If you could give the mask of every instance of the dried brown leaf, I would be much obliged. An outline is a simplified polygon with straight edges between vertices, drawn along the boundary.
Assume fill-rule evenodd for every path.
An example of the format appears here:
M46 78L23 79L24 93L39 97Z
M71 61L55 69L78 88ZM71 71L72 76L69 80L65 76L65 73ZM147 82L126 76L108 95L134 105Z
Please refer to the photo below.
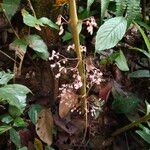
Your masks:
M51 111L48 109L44 109L40 112L38 120L36 124L36 132L38 136L39 136L42 141L49 145L53 144L52 143L52 137L53 123L53 119Z
M78 96L71 90L67 90L66 93L62 93L61 96L61 100L59 106L59 114L61 118L64 118L73 107L77 104L78 100Z

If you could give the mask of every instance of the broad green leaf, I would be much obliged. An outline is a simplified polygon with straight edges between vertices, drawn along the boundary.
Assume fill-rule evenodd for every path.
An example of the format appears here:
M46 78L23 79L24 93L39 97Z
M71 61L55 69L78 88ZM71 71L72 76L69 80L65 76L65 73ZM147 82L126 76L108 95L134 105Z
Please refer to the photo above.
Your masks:
M13 119L10 115L6 114L5 115L1 115L0 118L1 122L8 124L13 121Z
M107 10L110 0L101 0L101 20L104 18L106 10Z
M99 29L96 36L96 42L95 46L96 52L100 53L102 50L109 49L115 46L123 37L126 31L127 26L127 22L125 18L123 17L117 17L110 19L105 22Z
M150 76L150 71L148 70L138 70L136 71L135 71L129 74L129 77L134 78L149 78Z
M8 125L3 125L1 126L0 127L0 135L7 131L11 129L12 127Z
M47 25L52 28L59 30L58 24L57 26L55 23L54 23L49 19L45 17L40 18L39 20L42 24Z
M22 85L16 84L8 84L10 85L5 85L5 86L0 88L0 102L2 101L6 101L11 105L16 106L22 113L24 109L25 109L26 103L26 93L27 95L30 91L31 92L28 88Z
M33 123L33 124L37 124L36 123L38 119L38 116L42 109L42 106L37 104L35 104L31 106L28 112L28 114L30 118Z
M47 46L41 38L40 36L36 35L30 35L26 37L28 44L29 42L29 47L30 47L36 52L38 56L45 60L47 60L49 56L49 54Z
M1 123L2 122L8 124L13 121L13 118L9 115L8 114L0 116Z
M64 42L69 40L72 39L72 34L69 32L65 32L64 36L62 37L63 41Z
M12 19L10 18L14 15L18 8L21 0L3 0L3 3L1 5L2 7L5 11L9 19Z
M3 71L0 71L0 83L1 85L6 84L14 77L14 74L10 73L7 73Z
M18 110L18 107L10 105L9 106L8 111L10 115L14 118L19 117L22 113L21 114L22 110L21 112L19 108Z
M23 21L25 24L31 27L35 27L36 29L41 30L39 26L44 26L41 21L40 21L35 17L29 14L29 12L24 9L22 11Z
M137 130L136 133L148 143L150 144L150 130L147 128L141 125L139 126L143 129L141 130Z
M129 71L129 70L126 59L122 51L120 50L119 56L115 59L115 62L117 63L115 63L120 70L123 71Z
M87 12L89 13L90 12L90 8L94 1L95 0L87 0Z
M15 51L19 53L21 55L19 55L21 60L22 59L23 59L24 56L26 52L28 44L27 43L25 39L17 39L9 45L9 47L10 49Z
M137 106L139 102L139 99L138 98L134 96L130 96L126 97L121 95L118 95L115 99L112 104L112 108L118 113L130 113L134 111L134 110Z
M144 40L146 45L149 52L150 54L150 41L148 37L146 35L143 29L136 23L135 23L142 36Z
M26 125L25 120L24 122L23 118L19 117L15 119L14 122L13 126L16 127L25 127Z
M19 133L13 128L9 130L10 137L11 141L15 144L17 148L20 148L21 146L21 142Z

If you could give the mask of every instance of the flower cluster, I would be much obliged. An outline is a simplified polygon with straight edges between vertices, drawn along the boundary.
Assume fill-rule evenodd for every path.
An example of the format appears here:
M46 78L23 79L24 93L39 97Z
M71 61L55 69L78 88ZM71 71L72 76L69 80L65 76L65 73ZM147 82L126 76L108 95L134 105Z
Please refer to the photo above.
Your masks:
M98 26L97 25L97 24L94 17L93 16L89 18L88 18L86 22L87 28L87 30L92 36L93 32L93 28Z
M71 45L69 45L67 49L67 51L75 50L75 45L73 44ZM80 51L82 52L86 52L86 46L80 45Z
M92 71L87 74L88 78L90 81L91 85L96 84L97 85L101 85L99 84L103 81L102 77L103 73L99 70L100 69L94 68Z

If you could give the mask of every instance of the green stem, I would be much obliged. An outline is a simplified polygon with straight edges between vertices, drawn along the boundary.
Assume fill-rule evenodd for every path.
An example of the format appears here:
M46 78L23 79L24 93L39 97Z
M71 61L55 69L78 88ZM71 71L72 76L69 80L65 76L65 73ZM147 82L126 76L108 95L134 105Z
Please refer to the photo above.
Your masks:
M112 135L113 137L118 135L134 127L135 127L144 122L147 122L150 118L150 114L149 114L147 115L146 115L133 122L132 123L121 128L115 131Z
M79 61L78 70L81 77L81 78L83 85L80 90L80 94L84 100L84 107L86 104L86 99L85 101L86 97L85 99L86 95L86 84L85 71L85 67L84 65L82 53L80 49L80 42L78 30L77 25L78 27L78 19L77 15L76 4L75 0L69 0L70 12L70 23L73 39L75 46L76 51L78 60Z

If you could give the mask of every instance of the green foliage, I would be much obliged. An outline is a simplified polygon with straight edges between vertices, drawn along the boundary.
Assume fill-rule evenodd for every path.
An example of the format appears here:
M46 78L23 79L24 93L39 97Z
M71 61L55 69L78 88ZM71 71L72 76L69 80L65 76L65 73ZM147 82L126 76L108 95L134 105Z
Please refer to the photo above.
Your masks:
M13 126L16 127L26 127L26 123L25 122L23 119L24 118L18 117L14 119L14 123Z
M138 126L142 129L140 130L136 130L136 133L148 143L150 144L150 129L149 129L146 127L142 125L140 125Z
M129 77L134 78L150 78L150 74L149 70L139 70L135 71L129 74Z
M30 118L33 123L33 124L37 124L36 123L38 119L38 116L42 109L42 107L40 105L36 104L32 105L31 104L30 110L29 108L28 114Z
M138 18L141 10L140 5L140 0L116 0L116 16L124 16L122 15L126 14L127 22L128 20L128 25L129 25L135 20Z
M89 15L91 5L93 4L94 0L87 0L87 11Z
M123 17L117 17L107 20L102 26L101 25L97 33L96 38L96 42L95 46L96 52L100 53L102 50L109 49L115 46L123 37L126 31L127 26L127 22L125 18Z
M2 8L6 13L8 18L11 19L12 16L14 15L18 8L21 0L3 0L3 3L1 4Z
M124 13L126 9L127 5L127 0L116 0L116 16L123 16Z
M29 43L29 47L30 47L36 52L38 56L44 60L47 60L49 56L49 54L47 46L41 38L40 36L36 35L30 35L26 37L27 42Z
M7 104L8 102L10 106L11 105L16 106L22 113L24 109L25 109L26 103L26 93L27 95L30 91L31 92L28 88L22 85L16 84L8 84L10 85L6 85L0 88L0 102L7 101Z
M10 125L1 125L0 128L0 135L4 133L12 128Z
M12 122L13 120L13 118L8 114L3 114L5 115L1 115L0 118L1 122L8 124Z
M9 130L10 137L11 141L15 144L17 148L20 148L21 146L20 136L18 132L13 128Z
M127 0L127 17L128 25L129 25L138 18L141 10L140 5L140 0Z
M101 0L101 22L104 17L106 11L108 7L110 0Z
M23 21L25 24L31 27L35 27L36 29L41 30L40 26L48 25L50 27L55 29L59 29L58 26L49 19L45 17L43 17L39 19L38 19L34 16L30 15L29 12L24 9L22 11Z
M8 83L14 76L13 74L9 72L7 73L3 71L0 71L0 85L3 85Z
M139 99L136 97L132 95L127 97L126 97L122 95L117 95L117 96L113 102L112 104L112 108L118 113L130 113L134 111L138 104L139 103Z
M125 71L129 71L129 70L126 59L122 51L120 49L119 55L115 60L116 63L115 63L120 70Z

